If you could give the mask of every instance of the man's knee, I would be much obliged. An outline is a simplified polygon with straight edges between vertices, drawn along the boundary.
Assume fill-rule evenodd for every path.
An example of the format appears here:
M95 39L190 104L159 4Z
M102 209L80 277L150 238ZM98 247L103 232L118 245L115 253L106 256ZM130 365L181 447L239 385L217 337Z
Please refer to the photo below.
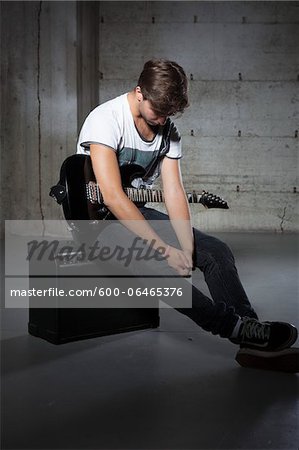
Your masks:
M234 266L235 262L233 254L231 250L228 245L219 239L215 237L211 236L206 236L206 238L198 240L195 240L195 265L200 268L207 266L223 266L223 265L227 268L230 266Z

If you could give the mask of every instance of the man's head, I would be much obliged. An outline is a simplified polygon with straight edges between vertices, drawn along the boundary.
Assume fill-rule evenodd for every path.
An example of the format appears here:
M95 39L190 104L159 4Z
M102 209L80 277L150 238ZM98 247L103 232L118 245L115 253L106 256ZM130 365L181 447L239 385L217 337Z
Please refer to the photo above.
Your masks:
M143 70L139 78L136 90L137 96L139 101L146 101L145 107L150 107L157 117L166 117L171 116L177 113L182 113L188 105L188 84L186 75L182 67L175 62L161 59L153 59L145 63Z

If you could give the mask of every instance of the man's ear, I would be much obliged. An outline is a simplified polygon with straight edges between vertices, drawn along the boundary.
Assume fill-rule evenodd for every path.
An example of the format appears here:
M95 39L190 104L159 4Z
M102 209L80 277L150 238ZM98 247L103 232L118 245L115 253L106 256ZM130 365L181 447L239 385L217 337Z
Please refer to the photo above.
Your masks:
M141 102L143 100L143 96L140 86L137 86L135 89L136 97L139 102Z

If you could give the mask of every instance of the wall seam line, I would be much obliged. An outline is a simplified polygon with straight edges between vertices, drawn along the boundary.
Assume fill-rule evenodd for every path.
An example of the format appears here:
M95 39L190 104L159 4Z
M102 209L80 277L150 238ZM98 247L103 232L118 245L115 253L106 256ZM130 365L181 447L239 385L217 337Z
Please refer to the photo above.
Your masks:
M37 91L38 113L38 173L39 181L38 179L39 189L39 207L42 223L43 221L43 232L44 230L44 214L42 204L42 181L41 158L41 108L40 85L40 54L41 32L41 19L42 5L42 1L39 2L38 17L37 43Z

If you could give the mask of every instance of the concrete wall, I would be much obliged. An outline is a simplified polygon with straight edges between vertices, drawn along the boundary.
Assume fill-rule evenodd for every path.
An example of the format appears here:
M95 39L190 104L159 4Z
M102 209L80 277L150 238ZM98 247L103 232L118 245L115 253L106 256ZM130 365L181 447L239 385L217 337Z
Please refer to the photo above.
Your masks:
M183 138L184 157L182 161L182 171L187 189L206 189L225 197L231 206L230 211L205 211L195 204L192 208L195 224L205 230L258 230L291 231L298 230L298 196L293 190L298 188L298 140L295 136L299 126L298 117L299 56L298 52L299 32L299 2L100 2L100 101L104 101L132 88L144 62L151 57L162 57L176 60L184 67L190 80L190 93L191 107L177 122Z
M4 219L28 219L57 218L61 211L49 196L49 187L57 181L61 162L66 156L74 152L77 132L77 77L76 54L76 2L1 2L1 55L2 63L1 98L1 110L2 206Z
M97 2L65 2L1 2L1 52L2 66L1 101L2 217L10 219L60 218L62 212L48 195L49 187L56 182L62 159L74 152L78 126L89 107L93 107L98 93L101 102L132 88L144 62L154 56L174 59L184 66L190 80L191 107L177 122L183 138L184 155L182 169L187 189L207 189L225 197L231 205L230 211L206 211L198 206L192 207L195 224L205 230L258 230L289 231L298 230L298 212L294 187L298 187L298 139L294 136L298 127L298 2ZM99 57L99 67L94 63Z

